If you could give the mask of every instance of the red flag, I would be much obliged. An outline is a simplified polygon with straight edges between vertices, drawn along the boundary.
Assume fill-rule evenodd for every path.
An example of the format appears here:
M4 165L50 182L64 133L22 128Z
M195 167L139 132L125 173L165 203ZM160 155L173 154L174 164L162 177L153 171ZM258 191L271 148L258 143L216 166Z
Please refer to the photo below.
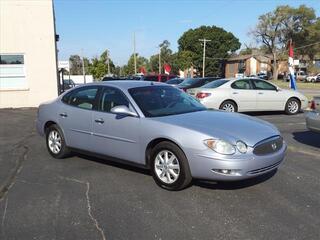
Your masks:
M292 43L290 40L289 45L289 57L293 58L294 55Z
M165 74L168 74L169 75L171 70L171 66L168 64L164 64L164 68Z
M146 71L144 67L140 67L140 73L144 75L146 74Z

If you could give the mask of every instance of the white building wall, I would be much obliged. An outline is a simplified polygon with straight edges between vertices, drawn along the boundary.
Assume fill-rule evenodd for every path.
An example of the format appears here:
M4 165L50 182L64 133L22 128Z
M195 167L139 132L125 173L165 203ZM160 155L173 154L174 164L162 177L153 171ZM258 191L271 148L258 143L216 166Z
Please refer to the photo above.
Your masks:
M25 84L17 86L12 86L9 84L4 84L0 85L0 108L14 107L37 107L41 102L53 99L57 96L57 70L56 57L55 36L54 21L53 4L51 0L40 1L38 0L10 0L0 0L0 54L23 54L24 58Z

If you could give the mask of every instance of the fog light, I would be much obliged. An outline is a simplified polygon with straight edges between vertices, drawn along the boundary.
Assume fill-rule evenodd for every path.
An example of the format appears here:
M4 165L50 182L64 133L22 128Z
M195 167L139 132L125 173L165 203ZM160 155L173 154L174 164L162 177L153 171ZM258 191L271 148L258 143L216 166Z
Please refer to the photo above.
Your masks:
M220 174L231 175L239 176L241 172L241 170L237 169L212 169L212 171Z

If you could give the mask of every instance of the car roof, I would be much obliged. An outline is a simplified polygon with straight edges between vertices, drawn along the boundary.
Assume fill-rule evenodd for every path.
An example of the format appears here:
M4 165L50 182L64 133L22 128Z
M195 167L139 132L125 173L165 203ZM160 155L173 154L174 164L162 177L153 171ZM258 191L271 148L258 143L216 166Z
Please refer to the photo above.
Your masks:
M114 81L107 81L95 82L87 84L85 85L92 85L107 86L111 86L119 88L123 90L127 90L132 88L150 86L159 85L166 86L170 86L164 83L158 82L140 81L141 80L134 81L136 80L116 80Z

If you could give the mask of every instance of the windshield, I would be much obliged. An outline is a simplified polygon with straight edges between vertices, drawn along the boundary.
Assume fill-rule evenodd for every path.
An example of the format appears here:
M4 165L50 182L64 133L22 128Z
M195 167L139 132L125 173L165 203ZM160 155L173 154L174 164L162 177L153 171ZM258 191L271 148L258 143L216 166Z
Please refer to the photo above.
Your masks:
M186 79L181 83L178 85L181 86L185 87L190 86L200 81L200 79L195 79L189 78L191 79Z
M206 110L204 106L195 99L189 95L178 89L170 86L149 86L143 87L129 89L130 94L141 110L146 117L157 117L166 116Z
M226 83L227 82L229 81L227 80L217 80L213 81L202 86L200 87L203 88L216 88Z

